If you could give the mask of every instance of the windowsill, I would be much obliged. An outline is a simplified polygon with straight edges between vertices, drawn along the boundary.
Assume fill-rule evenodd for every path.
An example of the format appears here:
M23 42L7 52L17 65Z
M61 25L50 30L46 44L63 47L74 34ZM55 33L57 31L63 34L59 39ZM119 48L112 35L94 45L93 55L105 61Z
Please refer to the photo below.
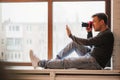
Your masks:
M5 61L4 64L7 66L32 66L31 62L9 62Z
M53 72L57 74L86 74L99 75L103 75L104 74L109 75L113 74L114 76L115 74L120 75L120 70L84 70L72 68L70 69L44 69L40 67L39 67L35 69L31 66L13 66L5 68L9 71L12 71L16 73L49 73L49 75L52 71Z
M11 67L7 68L7 70L11 75L10 79L18 80L19 79L24 80L22 79L27 80L32 80L30 79L37 80L39 79L44 80L84 80L82 79L87 80L96 80L100 78L100 80L119 80L120 76L120 70L86 70L70 69L45 69L39 68L35 69L31 66L13 66L15 67Z

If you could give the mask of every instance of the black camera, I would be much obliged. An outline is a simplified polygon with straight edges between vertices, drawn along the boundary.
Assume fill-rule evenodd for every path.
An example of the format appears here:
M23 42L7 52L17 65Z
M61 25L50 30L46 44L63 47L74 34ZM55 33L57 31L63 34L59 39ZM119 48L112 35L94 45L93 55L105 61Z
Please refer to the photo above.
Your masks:
M92 21L87 22L89 23L83 22L82 23L82 27L89 27L89 25L91 29L92 27Z

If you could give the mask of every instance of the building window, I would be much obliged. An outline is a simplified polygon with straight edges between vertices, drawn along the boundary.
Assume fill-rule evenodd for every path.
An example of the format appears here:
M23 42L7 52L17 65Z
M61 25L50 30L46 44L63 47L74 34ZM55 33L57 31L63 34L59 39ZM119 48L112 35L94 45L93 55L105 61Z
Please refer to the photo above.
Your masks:
M4 39L1 39L1 44L4 44Z
M19 26L16 26L16 31L19 31L20 30Z

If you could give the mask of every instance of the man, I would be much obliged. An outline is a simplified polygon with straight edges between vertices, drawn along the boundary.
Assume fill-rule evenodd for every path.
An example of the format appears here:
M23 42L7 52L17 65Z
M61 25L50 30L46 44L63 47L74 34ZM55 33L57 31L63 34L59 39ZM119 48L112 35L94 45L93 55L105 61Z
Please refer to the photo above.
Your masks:
M72 40L72 42L66 46L63 50L61 50L59 54L58 53L56 59L52 60L41 60L34 55L32 50L30 50L30 56L32 63L32 64L34 67L35 68L39 66L41 67L53 69L66 69L70 68L85 69L92 69L96 70L104 68L109 60L110 60L112 54L113 48L114 38L112 33L108 27L107 24L107 15L103 13L97 13L92 16L93 19L92 24L95 31L99 31L99 34L96 36L92 38L93 37L86 39L80 38L73 36L70 29L69 28L67 24L66 26L66 30L67 34ZM79 56L80 54L80 57L76 58L66 58L68 59L64 58L69 55L74 49ZM93 46L93 48L91 49L85 46ZM87 30L91 32L92 29L88 29L90 28L88 26Z

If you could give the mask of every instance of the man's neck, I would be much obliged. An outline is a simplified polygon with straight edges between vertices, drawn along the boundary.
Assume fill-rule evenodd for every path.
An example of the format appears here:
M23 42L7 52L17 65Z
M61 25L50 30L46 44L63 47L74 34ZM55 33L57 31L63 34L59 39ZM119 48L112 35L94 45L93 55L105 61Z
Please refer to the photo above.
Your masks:
M107 25L103 26L103 27L100 32L102 32L108 29L108 26Z

